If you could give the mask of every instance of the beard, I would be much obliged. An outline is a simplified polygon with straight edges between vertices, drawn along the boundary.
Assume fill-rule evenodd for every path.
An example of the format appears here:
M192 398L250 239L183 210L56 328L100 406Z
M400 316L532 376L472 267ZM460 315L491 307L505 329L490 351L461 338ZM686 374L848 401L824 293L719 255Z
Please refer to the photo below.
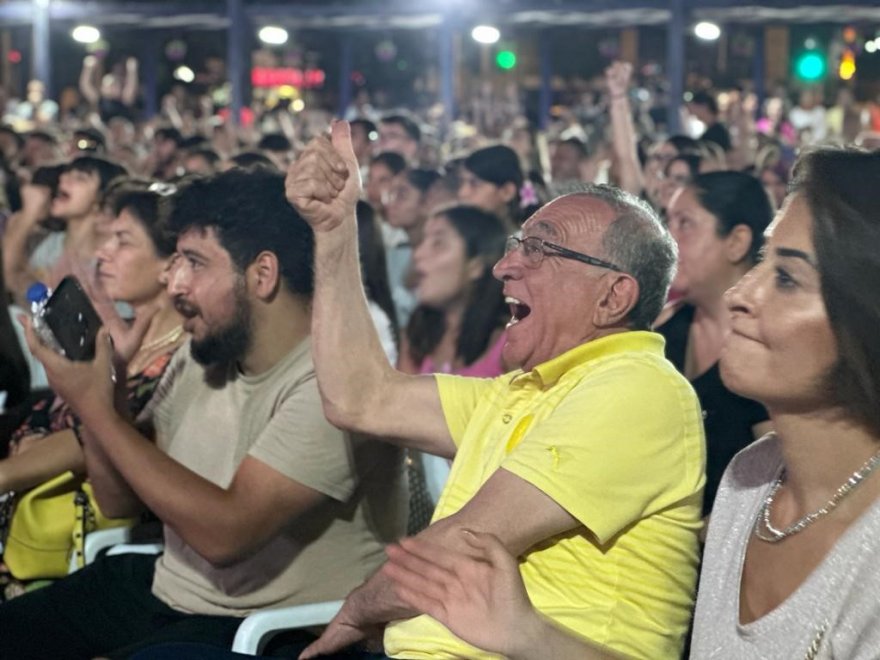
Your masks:
M200 339L192 339L190 345L191 354L194 360L204 366L216 365L224 363L229 364L242 360L252 345L252 311L250 302L247 298L243 286L237 286L235 292L235 311L232 319L222 327L213 330Z

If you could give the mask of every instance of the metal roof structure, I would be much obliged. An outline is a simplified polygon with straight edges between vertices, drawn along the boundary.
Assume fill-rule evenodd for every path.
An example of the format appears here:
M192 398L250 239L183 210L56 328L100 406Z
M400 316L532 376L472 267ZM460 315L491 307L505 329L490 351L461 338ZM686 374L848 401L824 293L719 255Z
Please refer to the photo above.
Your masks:
M774 22L796 23L813 22L847 23L880 20L880 4L875 0L845 0L841 2L813 0L619 0L427 0L417 3L406 0L298 0L286 3L257 0L196 0L192 2L145 0L89 0L82 2L70 0L8 0L0 4L0 25L30 25L39 7L46 7L51 21L70 22L87 21L98 26L127 26L155 29L186 27L194 29L227 29L230 24L230 5L240 4L243 17L255 24L272 23L291 28L333 30L422 29L439 25L446 21L464 22L489 19L501 25L523 25L537 28L574 25L614 27L668 24L678 5L696 20L710 20L722 23L756 24Z

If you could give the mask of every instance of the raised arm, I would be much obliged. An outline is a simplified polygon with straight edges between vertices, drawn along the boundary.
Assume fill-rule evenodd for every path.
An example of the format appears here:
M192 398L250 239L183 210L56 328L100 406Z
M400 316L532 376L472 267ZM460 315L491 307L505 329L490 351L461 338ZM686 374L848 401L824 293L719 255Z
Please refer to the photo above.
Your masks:
M97 108L100 98L100 93L95 81L96 72L98 61L94 55L88 55L84 58L79 81L79 88L81 93L86 100L93 108Z
M137 59L133 57L129 57L126 61L125 66L125 77L122 88L120 101L127 106L132 107L137 99L137 95L139 87L139 72Z
M34 281L40 278L41 274L32 271L29 264L30 253L29 246L32 238L39 229L39 221L48 216L51 200L51 192L47 186L28 184L22 186L22 209L11 216L5 233L2 239L2 252L3 274L6 287L13 295L14 302L26 308L25 292Z
M608 103L611 121L613 154L617 165L618 179L617 184L626 191L639 196L644 186L641 169L637 153L636 138L631 108L628 97L632 65L626 62L618 62L613 63L605 72L609 98Z
M358 166L351 144L348 122L335 122L332 131L332 141L324 137L314 139L289 170L286 185L287 197L315 231L315 290L313 300L312 336L315 365L326 417L337 426L397 440L401 444L444 456L453 456L455 448L443 415L435 379L430 376L407 376L394 369L387 360L370 317L364 293L359 260L355 209L361 190Z

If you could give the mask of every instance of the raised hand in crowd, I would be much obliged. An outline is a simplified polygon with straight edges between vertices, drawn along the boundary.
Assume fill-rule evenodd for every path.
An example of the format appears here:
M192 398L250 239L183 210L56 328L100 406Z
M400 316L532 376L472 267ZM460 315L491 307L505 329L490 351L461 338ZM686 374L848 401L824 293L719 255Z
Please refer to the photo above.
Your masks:
M333 123L330 137L320 137L312 140L301 155L290 167L285 184L287 198L316 231L330 231L347 219L354 221L356 204L361 192L361 185L358 162L351 144L350 125L342 120Z

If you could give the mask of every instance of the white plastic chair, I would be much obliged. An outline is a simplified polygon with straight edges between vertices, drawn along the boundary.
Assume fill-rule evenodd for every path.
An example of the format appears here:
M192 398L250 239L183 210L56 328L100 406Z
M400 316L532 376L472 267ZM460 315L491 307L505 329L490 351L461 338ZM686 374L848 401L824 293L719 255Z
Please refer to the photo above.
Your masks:
M259 655L273 636L282 631L328 624L343 606L343 600L338 600L319 603L285 607L260 611L249 616L240 624L233 642L232 651L244 654Z
M86 535L84 546L84 565L92 563L103 550L107 549L107 556L129 553L146 554L160 554L164 548L163 543L130 543L132 527L118 527L93 531ZM79 570L75 554L72 554L70 559L69 574Z

